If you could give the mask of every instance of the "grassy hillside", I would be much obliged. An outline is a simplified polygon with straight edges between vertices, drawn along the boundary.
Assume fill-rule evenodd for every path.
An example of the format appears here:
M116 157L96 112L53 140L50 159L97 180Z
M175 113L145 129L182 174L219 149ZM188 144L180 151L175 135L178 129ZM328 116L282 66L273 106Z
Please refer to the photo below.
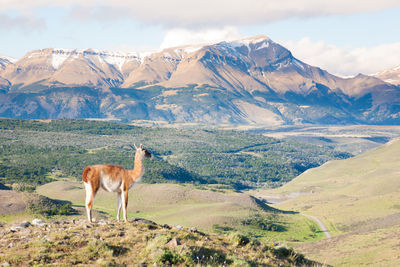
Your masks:
M35 193L19 192L11 190L0 190L0 222L12 222L20 220L32 219L34 215L42 217L65 215L76 215L78 212L71 207L71 202L56 199L52 199Z
M320 167L307 171L283 187L268 191L263 191L256 193L260 197L268 198L280 197L287 200L276 205L276 207L294 210L320 218L335 237L331 239L305 245L301 248L312 257L321 261L336 265L356 265L363 264L395 266L400 264L400 259L398 255L398 241L400 237L400 140L396 139L376 149L350 159L330 162Z
M290 266L319 265L306 259L287 247L299 242L320 240L323 236L316 224L301 215L274 209L246 194L224 189L203 190L191 185L161 184L140 184L131 189L129 195L128 216L130 224L115 222L116 204L115 195L101 190L96 198L94 216L99 224L87 224L83 206L85 193L80 182L64 180L45 184L36 189L41 195L7 190L8 195L1 193L0 206L19 202L25 205L25 211L21 210L0 215L0 235L3 237L0 242L0 262L7 262L12 265L29 264L47 264L68 265L72 264L121 265L136 263L145 263L197 265L272 266ZM39 217L49 222L43 227L30 226L15 230L21 221L30 220ZM74 210L69 216L52 213L54 206L72 202ZM156 221L158 225L136 222L132 217L149 219ZM198 230L187 230L194 227L209 234L198 233ZM172 229L166 228L161 224L168 224ZM178 230L178 225L184 226L184 230ZM63 210L63 206L58 206L58 210ZM50 198L63 199L55 201Z
M62 177L73 177L79 180L83 169L87 165L101 163L119 164L127 168L133 168L133 156L132 145L142 143L151 150L155 158L144 163L148 169L142 181L149 183L172 182L223 184L239 189L267 186L278 186L289 181L297 175L309 168L318 166L329 160L349 157L350 153L344 153L323 147L276 139L257 134L228 130L154 128L144 128L122 124L79 120L49 120L43 121L0 119L0 183L19 183L44 184Z
M243 193L237 193L230 190L201 190L192 185L160 184L139 184L130 190L129 194L128 217L139 217L149 219L161 224L180 225L187 227L196 227L205 231L218 232L238 232L264 240L271 240L289 243L316 240L324 238L316 224L310 220L296 213L289 213L271 208L253 197ZM42 195L52 198L59 198L66 201L71 201L73 205L84 207L85 195L82 183L70 181L57 181L38 187L37 192ZM94 209L110 214L115 219L116 213L116 195L101 190L96 197Z
M9 231L13 226L0 226L0 262L13 266L28 265L40 266L44 265L69 266L73 265L86 266L128 266L135 265L146 266L150 265L165 266L268 266L320 266L319 264L305 259L304 256L284 247L278 247L237 234L223 235L212 235L186 229L171 229L147 222L116 223L112 221L103 221L99 224L93 224L87 225L84 221L76 220L72 221L58 220L53 222L48 222L42 226L28 226L20 230Z

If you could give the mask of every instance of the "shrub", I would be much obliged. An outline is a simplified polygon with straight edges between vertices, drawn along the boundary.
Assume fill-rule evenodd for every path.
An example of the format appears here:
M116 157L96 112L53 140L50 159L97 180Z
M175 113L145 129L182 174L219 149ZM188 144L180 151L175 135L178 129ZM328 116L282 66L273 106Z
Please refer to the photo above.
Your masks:
M22 192L27 192L31 193L35 191L36 190L36 186L34 185L23 183L16 183L12 185L12 189L15 191Z
M175 264L179 264L184 262L184 259L178 254L169 250L170 249L164 249L162 253L157 257L156 262L162 264L171 264L171 265Z
M286 230L284 226L277 223L276 224L277 219L275 218L266 218L259 216L254 216L246 219L241 222L242 225L247 225L257 229L268 231L278 232L282 232Z
M247 245L250 241L250 240L247 236L240 234L236 233L231 235L231 240L233 244L233 245L238 246L243 246Z
M73 215L76 211L72 208L71 203L67 202L68 201L54 200L40 195L34 194L25 194L25 200L27 207L28 211L34 214L38 214L46 216L63 215Z

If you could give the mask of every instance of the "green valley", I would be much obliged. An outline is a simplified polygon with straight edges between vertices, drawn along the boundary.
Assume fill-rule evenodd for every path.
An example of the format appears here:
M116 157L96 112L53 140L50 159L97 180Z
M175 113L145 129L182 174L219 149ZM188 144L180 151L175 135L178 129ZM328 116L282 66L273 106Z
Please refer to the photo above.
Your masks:
M400 140L396 139L375 149L350 159L329 162L317 168L307 171L283 187L272 190L259 191L254 194L259 198L272 199L277 203L274 207L293 210L320 218L334 236L332 239L301 245L297 248L316 260L335 265L345 265L352 266L364 264L379 266L394 266L399 264L400 260L398 252L400 227L400 178Z
M142 143L156 155L154 159L146 162L147 172L142 180L147 183L174 182L205 184L222 184L237 189L264 187L276 187L289 181L307 169L318 166L329 160L335 159L348 158L351 154L324 147L266 137L262 135L230 130L166 128L153 127L149 128L112 123L80 120L51 120L45 121L2 119L0 123L0 182L7 183L23 182L30 184L42 184L52 181L56 178L73 177L79 180L84 167L91 164L106 163L121 165L126 168L132 168L133 162L132 145Z

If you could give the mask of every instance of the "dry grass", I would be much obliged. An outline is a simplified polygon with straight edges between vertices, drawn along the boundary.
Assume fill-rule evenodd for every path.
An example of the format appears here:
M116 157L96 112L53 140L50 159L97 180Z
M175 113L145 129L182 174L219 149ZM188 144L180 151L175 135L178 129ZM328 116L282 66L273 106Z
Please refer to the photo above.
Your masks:
M24 212L26 209L26 205L23 197L23 193L9 190L0 190L0 216L2 215L15 214Z
M286 214L276 210L268 210L268 206L262 206L247 194L234 192L230 190L200 190L190 184L185 186L174 184L139 184L129 191L128 217L141 217L155 221L160 224L181 225L187 227L196 227L205 231L214 231L216 225L232 228L237 231L257 236L267 240L281 241L290 243L323 239L323 234L314 229L319 227L310 220L298 214ZM41 194L53 198L57 198L70 201L74 204L83 207L85 194L81 182L65 181L58 181L41 186L36 190ZM246 226L241 225L241 221L254 215L267 216L272 215L287 229L281 232L265 231L258 229L250 229ZM105 212L115 219L116 213L116 195L100 190L94 205L94 210Z
M7 262L12 265L55 265L59 266L84 265L111 265L122 266L140 264L151 264L193 266L215 266L219 265L248 266L260 265L265 266L280 266L317 265L316 263L306 260L303 256L283 247L270 246L237 234L225 235L211 235L187 230L169 229L158 226L139 222L119 223L108 221L104 225L94 224L89 225L82 221L56 221L41 227L33 226L14 232L8 230L8 225L0 227L0 262Z

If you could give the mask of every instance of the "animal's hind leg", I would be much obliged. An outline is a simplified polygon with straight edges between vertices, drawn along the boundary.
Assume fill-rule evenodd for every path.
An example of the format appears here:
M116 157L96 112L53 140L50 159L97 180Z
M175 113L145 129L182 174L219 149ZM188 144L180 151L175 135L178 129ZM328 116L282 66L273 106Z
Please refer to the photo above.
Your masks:
M117 221L120 221L120 213L122 206L122 200L121 202L122 195L121 193L117 193Z
M89 222L92 222L92 209L94 200L94 196L95 194L93 191L92 186L88 183L84 182L85 189L86 193L86 207L87 217Z

